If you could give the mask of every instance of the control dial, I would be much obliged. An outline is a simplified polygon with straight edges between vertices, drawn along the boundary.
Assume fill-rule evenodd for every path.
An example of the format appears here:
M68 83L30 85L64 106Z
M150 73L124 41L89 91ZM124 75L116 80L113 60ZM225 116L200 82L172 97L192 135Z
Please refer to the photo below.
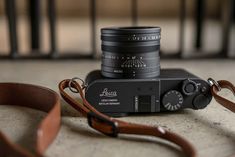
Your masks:
M196 96L193 101L193 105L195 109L203 109L204 108L210 103L211 99L209 96L202 94L200 94Z
M175 90L171 90L169 91L163 96L162 103L165 108L170 111L174 111L179 109L179 107L180 109L183 103L183 97L181 93Z
M197 83L191 80L188 79L183 82L182 90L183 94L190 96L191 95L196 94L194 93L198 92L198 87Z

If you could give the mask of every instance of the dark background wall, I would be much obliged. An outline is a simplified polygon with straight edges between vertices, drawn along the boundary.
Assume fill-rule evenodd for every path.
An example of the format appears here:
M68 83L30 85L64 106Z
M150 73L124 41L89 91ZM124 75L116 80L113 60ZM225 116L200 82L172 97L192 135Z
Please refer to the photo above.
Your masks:
M138 0L139 8L138 6L139 15L143 17L162 17L166 18L167 17L171 18L177 16L179 11L180 0ZM98 11L98 15L104 17L125 17L130 14L131 0L97 0ZM89 15L88 9L89 7L89 0L57 0L57 9L59 16L64 17L69 17L78 16L85 17ZM219 12L222 0L206 0L207 16L214 18L217 18L220 14ZM28 0L16 0L18 7L18 11L17 9L18 14L23 15L27 13L27 4ZM194 3L195 5L195 0L187 0L188 15L191 16L195 14ZM3 8L4 0L0 0L0 15L2 15L4 11ZM41 0L42 9L45 14L46 5L45 4L47 0Z

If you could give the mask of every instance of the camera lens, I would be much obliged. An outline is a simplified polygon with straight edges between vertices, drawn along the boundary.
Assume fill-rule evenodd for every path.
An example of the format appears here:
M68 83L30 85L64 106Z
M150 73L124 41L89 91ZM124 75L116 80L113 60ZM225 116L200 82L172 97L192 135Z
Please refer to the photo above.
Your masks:
M111 27L109 28L105 28L101 29L102 51L102 59L101 72L103 76L110 78L147 78L156 77L160 75L160 60L159 56L160 44L160 38L161 38L160 34L161 30L160 27Z

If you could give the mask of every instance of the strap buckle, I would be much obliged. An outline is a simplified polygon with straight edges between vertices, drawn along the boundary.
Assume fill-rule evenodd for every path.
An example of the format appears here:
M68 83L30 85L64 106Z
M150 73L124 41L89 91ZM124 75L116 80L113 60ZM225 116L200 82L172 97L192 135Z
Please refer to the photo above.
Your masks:
M116 122L114 122L102 117L102 116L99 115L93 112L89 112L88 114L87 112L87 118L89 126L108 136L113 137L117 137L118 133L118 127L117 129L118 123ZM103 125L107 125L111 127L112 129L112 133L108 133L101 129L93 126L92 120L94 123L94 121L102 125L103 123Z

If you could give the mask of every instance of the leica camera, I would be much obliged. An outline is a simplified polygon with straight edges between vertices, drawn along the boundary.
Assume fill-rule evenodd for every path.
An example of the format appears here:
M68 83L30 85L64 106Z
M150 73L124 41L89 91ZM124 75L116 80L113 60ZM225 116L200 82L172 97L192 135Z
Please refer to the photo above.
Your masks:
M101 112L113 116L125 116L130 114L145 113L151 113L167 111L175 111L188 108L193 109L203 109L209 104L212 98L210 91L210 85L202 79L182 69L161 69L159 53L160 49L161 29L158 27L112 27L101 29L102 51L102 59L101 70L96 70L89 73L85 81L87 86L85 92L85 96L88 102Z

